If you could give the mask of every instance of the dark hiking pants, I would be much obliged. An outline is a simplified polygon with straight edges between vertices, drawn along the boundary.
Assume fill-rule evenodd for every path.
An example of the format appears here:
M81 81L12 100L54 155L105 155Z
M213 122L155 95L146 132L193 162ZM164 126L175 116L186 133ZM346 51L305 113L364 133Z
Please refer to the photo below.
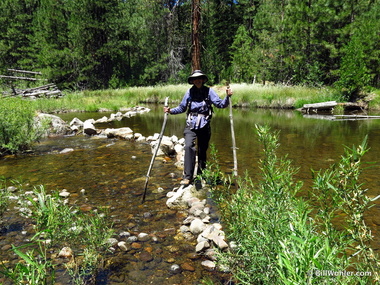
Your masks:
M184 131L185 144L184 167L184 179L192 180L194 176L194 171L196 160L196 154L198 154L198 163L197 174L201 174L203 169L205 169L206 165L207 155L207 151L209 143L211 136L211 131L210 124L205 125L207 126L197 130L192 130L187 126Z

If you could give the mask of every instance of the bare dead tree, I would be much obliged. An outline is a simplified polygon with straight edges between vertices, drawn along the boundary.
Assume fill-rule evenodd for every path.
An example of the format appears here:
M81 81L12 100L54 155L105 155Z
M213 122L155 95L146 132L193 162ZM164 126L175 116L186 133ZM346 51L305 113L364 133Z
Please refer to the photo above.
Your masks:
M200 70L201 68L201 59L200 61L201 53L201 46L199 38L200 30L200 23L201 13L200 0L192 0L192 47L191 45L192 51L192 70Z

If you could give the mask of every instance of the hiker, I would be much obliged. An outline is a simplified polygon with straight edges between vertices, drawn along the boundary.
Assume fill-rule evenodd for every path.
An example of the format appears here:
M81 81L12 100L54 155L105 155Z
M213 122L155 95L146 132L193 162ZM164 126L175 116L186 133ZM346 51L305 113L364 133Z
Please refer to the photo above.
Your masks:
M212 106L213 105L218 108L224 108L228 107L230 101L229 98L232 94L232 90L228 88L226 91L226 97L222 100L213 89L205 86L204 84L208 81L208 77L200 70L195 70L188 78L188 83L193 85L191 88L187 90L180 104L174 108L164 107L164 112L171 114L177 114L184 113L187 109L187 116L186 125L184 131L185 144L184 165L184 172L183 179L180 184L183 185L189 185L192 181L194 177L194 171L196 159L196 151L198 156L198 162L197 173L198 175L202 174L202 170L206 168L207 151L211 135L210 121L213 113ZM197 148L196 150L195 143L196 138L197 140Z

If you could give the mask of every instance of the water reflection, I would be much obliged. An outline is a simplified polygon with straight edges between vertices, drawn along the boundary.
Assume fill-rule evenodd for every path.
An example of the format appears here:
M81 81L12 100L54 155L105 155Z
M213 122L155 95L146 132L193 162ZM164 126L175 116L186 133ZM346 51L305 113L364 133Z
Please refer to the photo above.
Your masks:
M142 269L134 259L133 252L126 256L122 256L117 270L131 273L137 271L141 272L138 281L144 285L159 280L173 280L166 284L195 284L204 276L223 277L204 271L200 266L198 261L188 261L186 254L193 252L195 248L173 238L181 224L181 214L167 209L165 193L177 185L182 173L174 167L172 162L164 163L161 159L157 159L151 172L146 203L140 204L146 172L152 155L148 144L136 143L120 140L79 136L47 139L36 145L36 153L32 155L5 158L0 161L0 175L8 179L16 179L32 185L44 184L47 189L65 189L78 195L70 203L95 208L99 206L108 206L116 228L120 231L148 232L161 233L164 241L157 245L151 245L157 254L155 264ZM379 182L380 120L342 121L333 121L304 118L301 113L295 111L238 109L233 111L239 175L243 175L246 171L254 180L259 178L258 161L261 156L261 148L255 136L255 125L269 125L273 131L279 131L279 156L287 155L300 170L295 179L304 181L304 191L306 196L311 186L311 169L325 169L334 162L338 161L344 150L344 146L359 145L367 134L370 150L365 157L365 162L376 162L375 166L365 169L361 179L369 189L368 194L373 197L379 195ZM212 120L212 142L217 149L222 169L225 173L232 173L233 163L229 114L227 109L217 109ZM163 119L162 107L149 106L152 110L148 113L117 121L96 126L100 128L111 128L129 127L135 132L148 136L160 132ZM184 115L169 116L165 135L182 137L185 119ZM193 272L186 272L180 276L171 276L167 271L169 257L174 258L176 263L190 262L197 269ZM378 231L380 207L378 202L367 215L367 219L373 231L376 248L380 248L380 243ZM110 114L96 113L61 114L60 116L68 122L74 117L82 119L92 118L97 119ZM175 252L168 252L167 247L174 244L181 249ZM65 148L74 148L73 152L58 154ZM81 189L85 189L85 197L79 194ZM165 192L154 191L161 187ZM114 284L112 280L108 280L106 284Z

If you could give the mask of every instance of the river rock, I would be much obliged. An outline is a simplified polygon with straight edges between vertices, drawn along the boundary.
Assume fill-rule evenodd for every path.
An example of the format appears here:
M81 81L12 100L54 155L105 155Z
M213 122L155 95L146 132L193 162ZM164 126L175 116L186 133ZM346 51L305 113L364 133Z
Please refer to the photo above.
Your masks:
M213 261L207 260L205 260L201 262L202 266L204 266L207 270L211 271L215 270L216 266L216 265Z
M169 197L169 198L166 203L167 206L171 209L187 209L188 207L188 202L189 200L194 198L195 197L200 197L205 196L205 191L199 190L201 191L197 191L195 187L192 185L190 185L186 187L181 187L175 192L172 191L167 193L167 197Z
M121 238L127 238L131 236L131 234L129 232L125 231L124 231L120 233L119 236Z
M185 225L190 225L190 223L196 218L193 216L188 216L182 223Z
M148 234L146 233L139 233L137 237L139 241L144 242L148 241L150 238Z
M111 238L107 239L107 244L112 247L117 245L118 244L118 240L114 238Z
M203 223L201 219L197 218L196 218L191 222L190 227L190 231L195 235L200 233L206 228L206 224Z
M186 262L182 264L181 267L182 270L187 271L194 272L195 270L195 268L189 263Z
M97 131L94 125L95 120L91 119L87 119L83 124L83 133L87 135L92 136L97 134Z
M122 128L115 129L111 128L108 128L102 132L109 138L114 138L131 139L133 138L133 131L129 127L126 127Z
M103 117L96 120L95 123L95 124L100 123L104 123L108 122L108 118L105 116L103 116Z
M71 258L73 256L73 252L71 248L69 247L63 247L60 252L59 251L58 257L63 258Z
M190 230L188 226L182 225L180 228L180 232L183 233L189 232Z
M119 242L118 242L117 246L118 244L118 246L121 250L126 252L127 251L128 251L127 243L125 241L121 241Z
M159 148L157 151L157 156L161 156L165 155L169 156L169 153L173 152L170 150L174 148L173 144L168 137L166 137L164 136L161 141ZM152 155L153 154L155 153L158 142L158 137L157 140L152 140L150 143Z
M78 129L83 127L83 121L82 121L79 119L75 117L74 120L73 118L69 124L72 129L74 128L78 130Z
M153 260L153 256L148 252L147 251L143 251L143 253L142 251L139 257L140 260L144 262L149 262Z
M14 192L18 190L18 188L14 186L9 186L8 188L7 186L7 191L10 192Z
M68 153L74 151L74 149L72 148L66 148L64 149L58 153L63 154Z
M204 256L213 261L216 261L217 259L217 253L215 249L213 248L209 248L205 250L204 255Z
M108 122L114 121L116 120L120 121L122 119L123 115L121 112L117 112L116 114L111 114L109 120L108 118Z
M136 242L138 240L137 236L130 236L127 238L127 242L130 243Z
M128 118L136 115L138 113L135 111L129 111L127 112L123 115L123 116Z
M49 125L49 127L43 135L43 136L60 135L65 135L70 133L71 131L69 125L63 120L59 117L54 115L48 114L40 113L35 117L34 121L34 125L39 128L43 126L47 121Z
M142 245L141 244L136 242L132 242L131 245L132 248L135 249L141 249L142 247Z
M169 156L174 155L174 144L171 137L163 136L160 147L162 152L167 156Z
M176 274L181 273L182 269L181 268L178 264L174 264L170 266L170 271L172 274Z
M187 207L187 200L186 202L183 198L184 193L186 190L186 188L182 187L175 192L172 191L167 193L167 197L169 197L170 198L166 201L166 205L171 209L186 209Z
M134 133L134 139L138 140L144 136L140 133Z
M201 252L205 250L210 247L210 245L208 241L202 241L200 242L196 245L195 250L197 252Z
M66 198L70 196L70 193L65 189L63 189L59 194L60 197Z
M201 236L209 240L213 241L216 246L220 249L223 250L228 248L228 245L225 240L225 233L218 228L220 224L216 224L216 226L212 225L207 227L200 235Z

